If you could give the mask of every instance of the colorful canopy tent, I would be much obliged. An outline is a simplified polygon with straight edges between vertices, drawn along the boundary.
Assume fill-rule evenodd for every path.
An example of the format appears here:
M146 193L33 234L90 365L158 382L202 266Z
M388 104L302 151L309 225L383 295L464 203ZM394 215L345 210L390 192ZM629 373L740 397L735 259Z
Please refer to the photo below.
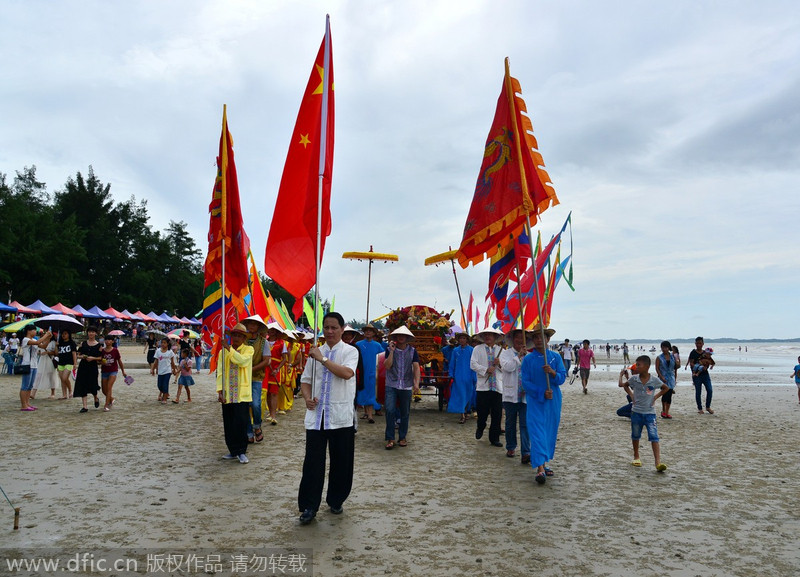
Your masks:
M77 317L84 316L81 312L70 308L66 306L59 302L59 303L53 306L52 308L57 311L61 314L71 315Z
M151 310L147 315L151 320L150 322L153 322L162 321L160 315Z
M157 319L154 318L150 315L144 313L140 310L138 310L133 314L138 317L143 321L148 322L153 322Z
M84 318L91 319L100 319L104 318L104 317L96 313L86 309L78 304L73 307L73 309L81 314Z
M0 312L16 312L16 308L5 304L4 303L0 303Z
M120 313L126 316L131 320L137 321L141 321L145 319L135 313L131 313L128 309L125 309Z
M112 307L108 307L110 308L104 310L105 313L118 320L130 320L130 316L122 313L118 311Z
M116 319L113 315L109 314L102 310L96 305L90 309L89 308L89 312L97 316L95 318L110 320Z
M180 324L181 323L181 319L174 315L168 317L171 322L178 323Z
M192 323L192 321L186 317L185 316L180 318L180 323L182 324L191 325Z
M58 314L60 312L46 305L40 300L36 300L35 302L31 304L28 308L34 309L42 314L48 315L53 314Z
M8 306L14 307L19 313L26 314L40 314L40 311L22 305L17 301L11 301Z
M190 324L196 326L201 326L202 324L203 323L196 318L194 316L191 320L190 318Z
M160 315L158 315L158 319L163 322L170 323L172 323L177 322L165 312Z

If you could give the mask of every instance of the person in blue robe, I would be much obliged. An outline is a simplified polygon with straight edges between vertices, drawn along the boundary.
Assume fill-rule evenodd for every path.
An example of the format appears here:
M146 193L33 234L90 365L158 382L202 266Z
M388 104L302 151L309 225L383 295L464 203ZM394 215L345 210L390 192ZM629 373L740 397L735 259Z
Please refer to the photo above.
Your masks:
M467 409L475 390L477 379L476 373L470 367L470 361L474 347L468 345L468 335L464 333L458 333L458 345L452 350L449 366L449 375L453 380L451 387L450 396L447 406L447 412L460 414L460 423L464 423L467 417Z
M370 423L374 423L374 413L382 408L377 401L376 396L377 356L385 352L384 345L374 340L378 332L370 323L362 328L364 339L356 343L356 347L360 350L363 363L363 389L358 391L356 395L356 404L364 408L364 417Z
M538 324L533 330L533 350L523 358L521 369L521 378L527 401L527 424L531 448L531 465L536 471L536 483L544 484L547 476L552 476L552 472L546 465L554 456L562 406L562 395L560 387L566 380L566 371L561 356L546 346L555 331L551 329L544 329L545 341L542 337L542 329ZM548 397L548 376L552 398Z

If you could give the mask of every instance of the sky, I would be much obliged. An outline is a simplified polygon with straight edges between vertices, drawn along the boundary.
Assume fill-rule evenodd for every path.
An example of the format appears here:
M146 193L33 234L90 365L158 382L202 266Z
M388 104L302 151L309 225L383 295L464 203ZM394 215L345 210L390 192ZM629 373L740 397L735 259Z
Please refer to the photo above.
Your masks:
M0 171L10 176L32 164L52 193L90 166L117 200L146 200L153 227L162 231L171 220L183 221L204 254L224 103L233 140L245 226L257 262L261 264L292 128L324 31L326 12L331 18L336 96L335 152L332 191L332 226L320 277L320 291L347 320L366 318L367 263L341 260L342 252L374 250L399 255L399 263L373 265L370 318L403 305L424 304L446 312L459 307L451 268L424 266L424 259L459 246L508 58L512 75L519 80L543 158L561 204L545 212L536 228L548 240L572 211L575 292L562 282L555 293L551 325L559 339L714 338L799 338L797 305L800 195L800 14L794 1L677 1L672 3L466 0L461 2L356 0L327 2L238 0L5 2L0 27ZM465 301L472 291L483 313L489 262L456 272Z

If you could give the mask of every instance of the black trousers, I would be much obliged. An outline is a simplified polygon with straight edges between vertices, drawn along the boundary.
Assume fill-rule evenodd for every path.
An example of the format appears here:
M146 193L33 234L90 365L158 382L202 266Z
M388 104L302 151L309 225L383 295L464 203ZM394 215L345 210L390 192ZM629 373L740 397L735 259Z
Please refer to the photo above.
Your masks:
M476 396L477 411L478 415L477 430L482 431L486 428L487 418L491 414L491 421L489 429L489 441L492 443L500 442L500 438L502 411L502 394L495 391L477 391Z
M298 495L298 507L301 512L307 509L317 511L320 506L325 475L326 448L330 455L330 464L326 502L330 507L340 508L349 495L352 487L354 464L355 430L353 426L345 428L324 430L306 430L306 449L302 475Z
M230 454L236 456L246 453L248 442L247 431L247 427L250 422L250 403L246 402L238 403L226 403L222 404L222 411L225 441Z

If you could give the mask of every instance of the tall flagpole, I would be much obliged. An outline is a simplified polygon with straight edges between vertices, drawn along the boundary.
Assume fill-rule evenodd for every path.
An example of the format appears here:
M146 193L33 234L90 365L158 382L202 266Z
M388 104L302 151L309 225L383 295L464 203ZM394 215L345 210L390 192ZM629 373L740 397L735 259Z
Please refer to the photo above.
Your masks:
M523 199L523 206L526 213L526 228L528 239L532 238L530 219L530 206L532 202L530 198L522 160L521 139L525 137L520 132L516 119L515 95L510 77L509 59L505 58L505 81L511 114L514 124L514 138L517 157L519 165ZM533 262L534 282L534 293L536 300L539 323L544 350L544 363L547 364L547 341L544 326L544 319L542 313L541 297L538 290L538 273L534 258ZM549 374L545 372L547 387L546 398L552 398ZM521 316L523 320L523 332L524 330L524 312ZM524 304L520 301L520 311Z
M221 256L221 318L220 337L222 366L216 370L223 370L223 380L228 377L224 373L225 359L224 361L225 351L224 343L225 335L226 316L225 305L225 295L226 289L225 276L226 272L225 259L226 249L225 244L227 220L227 165L228 135L226 112L226 103L223 106L223 124L222 131L223 145L220 157L221 187Z
M315 280L314 329L314 338L317 338L320 320L318 316L319 304L319 285L321 261L322 216L323 204L323 191L325 171L327 135L327 118L330 82L329 78L330 70L330 36L329 15L326 15L326 21L323 64L323 83L320 138L319 159L318 201L317 210L316 260ZM312 398L313 396L313 387L315 383L315 375L313 374L316 364L312 368Z

